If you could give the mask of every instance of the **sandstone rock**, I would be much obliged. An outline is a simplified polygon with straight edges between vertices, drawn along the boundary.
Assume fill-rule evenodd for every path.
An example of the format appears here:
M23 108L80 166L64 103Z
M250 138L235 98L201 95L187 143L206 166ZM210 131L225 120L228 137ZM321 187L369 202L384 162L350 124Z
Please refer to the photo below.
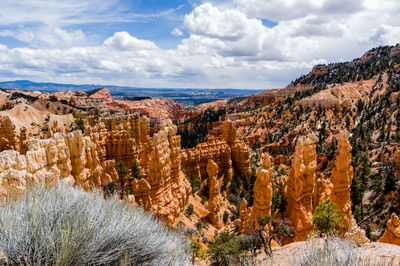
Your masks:
M242 198L242 199L239 210L240 217L239 230L242 233L248 233L250 229L249 228L249 217L250 213L247 207L248 203L246 199L244 198Z
M182 167L188 176L192 175L199 178L206 176L207 170L207 165L209 160L213 160L218 165L219 169L218 177L219 176L225 175L229 181L232 177L233 173L231 155L231 149L227 143L224 139L220 138L211 137L205 142L200 144L193 149L188 149L183 151L182 158Z
M111 101L112 99L108 88L102 88L93 94L88 97L95 99L100 99L104 101Z
M144 179L143 178L139 180L134 179L133 182L132 186L133 190L133 194L135 195L135 201L147 211L152 207L151 191L151 187L149 183Z
M400 177L400 149L398 152L397 150L396 161L396 175L399 179Z
M8 116L0 116L0 151L12 149L13 150L19 150L19 141L17 137L16 136L16 132L14 124L12 122Z
M330 199L333 193L333 185L331 181L331 180L321 177L316 180L314 191L314 195L313 200L314 198L313 205L314 209L323 201Z
M272 185L271 181L272 173L272 165L270 156L267 154L263 154L262 161L262 165L257 171L257 178L254 184L254 201L250 217L249 226L251 228L258 228L258 217L260 216L271 215L272 193Z
M292 223L295 232L294 239L296 241L306 240L308 233L313 229L312 218L312 214L313 210L312 199L314 188L314 181L316 178L317 154L316 156L315 135L309 136L300 136L297 141L296 148L292 161L292 165L287 186L287 197L288 201L287 216Z
M347 131L342 131L339 138L338 143L338 153L335 162L335 166L332 171L331 178L333 186L333 193L331 197L332 201L343 211L343 228L342 232L346 232L350 224L352 217L351 207L350 192L350 187L352 182L353 176L353 168L351 165L351 148L350 144L348 140L348 135Z
M225 120L222 127L222 135L225 140L228 144L230 146L232 146L234 143L237 137L237 133L236 130L233 125L231 119L230 121L229 116L227 112L226 115Z
M187 175L189 176L193 175L195 177L200 178L206 175L206 170L207 164L210 159L217 163L219 167L219 177L223 175L230 181L233 175L235 169L241 176L247 176L251 173L250 164L250 150L248 146L237 138L237 133L227 113L222 128L222 134L219 138L213 137L209 137L206 142L200 144L193 149L188 149L183 152L182 161L182 167Z
M148 172L145 178L150 187L151 207L156 215L162 219L169 225L173 225L176 219L183 210L186 204L191 191L190 183L185 177L180 167L181 154L180 149L180 136L176 136L177 128L170 120L164 120L161 125L161 130L157 133L153 135L151 149L149 153ZM134 190L134 195L138 202L143 196L135 194L135 187Z
M383 235L379 240L379 242L387 243L391 244L400 245L400 220L396 214L392 213L387 223L387 227Z
M361 246L365 244L370 243L370 241L366 236L366 234L364 230L358 227L358 226L354 218L352 216L351 221L348 230L349 231L345 233L345 239L349 240L355 243L359 246Z
M207 170L209 179L209 194L208 205L210 213L209 215L210 221L210 223L218 229L222 228L222 220L220 215L219 212L220 205L222 200L220 188L220 184L218 178L218 166L213 160L209 160L207 167Z
M243 142L238 141L240 140L236 140L234 144L231 148L232 152L232 162L235 168L239 173L239 174L243 176L247 176L250 175L251 171L250 164L250 148Z

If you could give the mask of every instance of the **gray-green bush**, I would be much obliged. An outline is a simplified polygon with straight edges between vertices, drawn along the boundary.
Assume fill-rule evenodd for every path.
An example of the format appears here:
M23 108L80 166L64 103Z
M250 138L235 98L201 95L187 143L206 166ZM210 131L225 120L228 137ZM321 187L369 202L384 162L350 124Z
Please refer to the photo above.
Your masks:
M89 194L82 190L68 185L61 184L47 190L38 186L17 200L8 202L5 206L0 208L0 250L4 255L1 259L0 264L49 265L171 265L187 265L190 261L185 240L178 234L165 228L161 223L153 219L149 214L145 214L141 209L135 209L121 202L115 196L105 199L102 193L97 191Z
M393 265L393 258L386 258L378 256L365 256L362 248L359 248L355 243L339 238L330 236L326 238L309 239L311 240L306 241L305 245L301 247L292 254L289 260L291 265L298 266L306 266L310 265L321 266L375 266Z

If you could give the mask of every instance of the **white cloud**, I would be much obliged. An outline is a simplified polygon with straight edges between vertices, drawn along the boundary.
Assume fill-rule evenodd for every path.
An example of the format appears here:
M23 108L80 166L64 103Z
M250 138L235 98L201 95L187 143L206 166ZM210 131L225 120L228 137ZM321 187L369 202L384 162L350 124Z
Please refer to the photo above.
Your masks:
M199 5L182 21L189 36L181 41L176 49L162 50L153 41L139 39L126 32L117 32L100 44L88 46L87 42L88 38L82 31L64 26L44 26L36 31L22 29L15 31L1 31L0 36L12 36L31 44L31 48L10 48L0 45L0 76L4 80L11 77L45 81L126 85L148 87L195 87L274 88L283 86L300 75L307 72L316 64L349 60L360 56L370 48L381 45L394 44L400 39L400 22L397 18L400 7L400 3L394 0L385 0L380 3L374 0L354 1L292 0L272 1L254 0L236 0L223 3L207 3ZM95 0L86 0L70 18L60 18L65 24L76 15L76 20L82 20L79 14L88 10L86 4ZM261 18L275 20L278 24L272 28L264 25ZM170 34L180 36L184 33L176 27ZM99 16L106 16L101 11L107 8L99 6ZM65 5L68 11L69 1L60 1L61 5ZM54 18L45 18L51 23ZM37 1L29 0L32 5Z
M157 49L157 47L153 42L145 40L141 40L136 38L132 36L127 32L117 32L111 37L106 40L105 40L104 44L107 46L114 48L115 50L126 51L130 50L133 51L149 50L153 49Z
M183 34L183 33L180 29L176 28L174 28L171 32L172 35L175 36L182 36Z
M35 47L71 47L71 46L84 44L86 40L86 36L80 29L76 30L65 30L60 28L46 27L42 27L35 30L20 30L15 33L11 33L7 36L15 37L14 38L29 44Z

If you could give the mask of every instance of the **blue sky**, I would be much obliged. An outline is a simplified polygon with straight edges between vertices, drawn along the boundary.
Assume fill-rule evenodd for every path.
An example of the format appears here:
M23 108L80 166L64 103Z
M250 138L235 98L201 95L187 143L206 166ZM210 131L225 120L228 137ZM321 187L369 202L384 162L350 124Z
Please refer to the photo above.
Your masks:
M370 0L339 0L335 1L321 0L233 0L229 1L175 0L170 1L150 0L110 0L106 1L90 0L19 0L1 0L0 19L0 80L23 79L52 82L110 84L149 87L249 88L264 89L282 87L301 74L306 73L316 64L349 60L360 56L367 50L378 45L393 45L399 42L400 24L398 17L400 3L395 0L374 1Z

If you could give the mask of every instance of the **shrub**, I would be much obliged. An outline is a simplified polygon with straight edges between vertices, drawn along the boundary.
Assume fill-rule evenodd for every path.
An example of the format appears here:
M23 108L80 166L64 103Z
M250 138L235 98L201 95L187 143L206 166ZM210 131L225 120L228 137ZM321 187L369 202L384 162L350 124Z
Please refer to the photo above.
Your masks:
M193 257L197 257L203 259L205 259L207 257L206 253L203 249L200 243L194 239L192 239L191 244L192 251L193 253Z
M132 177L139 180L142 179L143 175L140 168L136 158L134 158L131 170L132 172Z
M82 118L79 118L75 119L72 127L72 131L79 130L83 133L84 132L85 124L84 120Z
M239 259L243 256L243 252L240 241L240 238L226 232L222 232L208 248L207 252L211 260L217 265L230 265L236 264L241 260Z
M188 264L189 260L184 239L177 234L166 229L163 225L141 210L120 202L117 198L111 197L105 200L100 192L96 191L89 194L81 189L77 189L67 185L61 184L47 190L40 187L36 187L17 200L8 202L5 206L0 209L0 248L4 256L0 264L23 265L128 265L146 264L151 265L181 265Z
M306 242L307 243L291 254L289 260L292 265L334 265L348 266L353 265L393 265L393 258L387 257L388 258L363 256L363 252L354 243L335 237L329 237L325 239L318 238L316 239L311 239Z
M189 204L185 212L186 215L189 216L190 216L194 214L194 206L191 204Z
M343 215L342 211L338 209L337 205L328 199L320 203L316 208L313 214L312 222L317 228L321 234L326 234L335 233L336 230L343 226Z
M228 211L225 210L223 214L223 222L226 224L228 220L229 216L229 215Z
M199 191L201 184L201 180L193 175L192 173L187 179L188 179L190 183L192 188L192 192L193 194L197 192L198 191Z

